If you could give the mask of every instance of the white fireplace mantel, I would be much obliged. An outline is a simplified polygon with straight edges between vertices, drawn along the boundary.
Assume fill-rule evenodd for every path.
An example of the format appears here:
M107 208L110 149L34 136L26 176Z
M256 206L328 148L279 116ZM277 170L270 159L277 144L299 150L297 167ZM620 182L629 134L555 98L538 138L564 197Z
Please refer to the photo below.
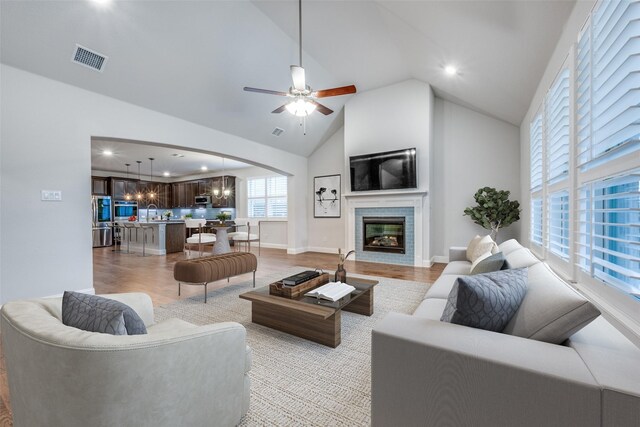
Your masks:
M414 252L414 266L419 267L423 267L423 238L424 234L423 229L424 202L428 192L426 191L398 191L400 192L352 193L344 194L347 218L346 225L346 231L348 250L355 250L355 221L356 217L355 210L358 208L379 208L412 207L414 210Z

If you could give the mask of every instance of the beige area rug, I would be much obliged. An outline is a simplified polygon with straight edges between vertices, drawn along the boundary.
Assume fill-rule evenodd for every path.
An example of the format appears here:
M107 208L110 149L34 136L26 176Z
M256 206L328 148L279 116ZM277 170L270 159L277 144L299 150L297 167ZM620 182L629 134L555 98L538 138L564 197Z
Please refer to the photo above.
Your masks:
M370 363L371 331L375 324L389 312L412 313L422 300L430 284L352 274L353 277L371 278L379 281L374 294L374 314L369 317L346 312L342 312L342 340L340 345L334 349L262 326L251 323L250 302L239 298L239 294L251 290L251 281L208 292L208 304L203 304L204 296L191 297L156 309L156 320L176 317L198 325L234 320L247 328L247 340L253 351L253 361L250 373L251 382L251 399L250 410L243 419L241 425L249 426L266 425L289 426L370 426ZM274 281L306 269L298 267L289 269L276 275L256 279L256 287L265 286Z

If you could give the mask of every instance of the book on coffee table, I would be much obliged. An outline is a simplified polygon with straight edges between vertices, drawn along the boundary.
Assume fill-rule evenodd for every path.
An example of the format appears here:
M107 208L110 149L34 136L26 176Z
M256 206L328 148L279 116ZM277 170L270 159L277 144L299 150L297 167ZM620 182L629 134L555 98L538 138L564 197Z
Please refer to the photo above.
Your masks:
M309 292L305 293L305 296L313 297L330 301L334 302L337 301L356 290L356 287L340 282L330 282L313 290Z
M295 286L299 284L307 281L319 276L321 274L317 271L308 270L282 279L283 285L288 286Z

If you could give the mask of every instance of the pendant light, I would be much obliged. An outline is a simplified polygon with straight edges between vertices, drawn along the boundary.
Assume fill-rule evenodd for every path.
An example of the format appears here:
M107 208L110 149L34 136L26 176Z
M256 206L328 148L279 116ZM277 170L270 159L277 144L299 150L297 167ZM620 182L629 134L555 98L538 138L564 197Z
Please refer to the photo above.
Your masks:
M222 169L223 173L222 178L222 190L215 188L213 190L213 196L217 199L227 199L231 194L231 193L230 189L226 188L225 164L225 160L223 157L222 160Z
M143 197L143 195L140 187L141 183L141 180L140 169L142 161L139 161L139 160L135 162L138 164L138 181L137 185L136 198L139 202L142 201Z
M153 164L154 158L149 158L151 166L150 167L150 182L149 184L147 196L150 201L154 201L156 197L156 195L153 186Z
M132 199L132 195L126 191L128 180L129 182L129 171L130 163L127 163L125 164L127 169L126 174L127 181L125 183L125 190L124 199L128 201Z

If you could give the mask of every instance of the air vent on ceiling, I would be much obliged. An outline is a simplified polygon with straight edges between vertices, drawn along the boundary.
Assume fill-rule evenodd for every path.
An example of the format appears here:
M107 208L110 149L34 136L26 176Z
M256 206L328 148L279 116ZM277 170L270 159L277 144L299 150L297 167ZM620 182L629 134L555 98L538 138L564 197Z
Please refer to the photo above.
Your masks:
M272 135L278 137L284 132L284 130L278 127L277 127L272 131Z
M100 72L102 72L108 57L91 50L80 45L76 44L76 48L72 57L72 61L76 63Z

